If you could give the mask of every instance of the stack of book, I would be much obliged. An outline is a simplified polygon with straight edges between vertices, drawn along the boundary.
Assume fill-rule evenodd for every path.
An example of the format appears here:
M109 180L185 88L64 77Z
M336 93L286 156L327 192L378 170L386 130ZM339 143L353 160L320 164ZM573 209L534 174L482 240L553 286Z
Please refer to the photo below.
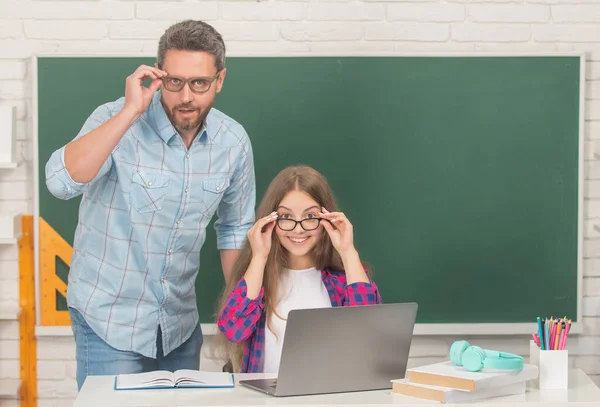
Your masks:
M483 370L479 372L471 372L461 367L456 366L450 361L408 369L405 379L392 380L392 392L399 394L447 403L454 402L460 402L525 393L527 381L537 378L538 374L537 366L526 363L521 371Z

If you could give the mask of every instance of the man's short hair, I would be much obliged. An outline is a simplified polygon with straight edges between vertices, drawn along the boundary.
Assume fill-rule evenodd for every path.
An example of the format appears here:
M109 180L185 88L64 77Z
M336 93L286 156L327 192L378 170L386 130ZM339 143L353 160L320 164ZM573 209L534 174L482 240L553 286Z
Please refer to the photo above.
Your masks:
M203 51L213 55L217 71L221 71L225 65L225 44L221 35L210 25L204 22L196 20L185 20L169 27L161 37L159 41L157 60L158 67L162 68L167 50L171 49L191 51Z

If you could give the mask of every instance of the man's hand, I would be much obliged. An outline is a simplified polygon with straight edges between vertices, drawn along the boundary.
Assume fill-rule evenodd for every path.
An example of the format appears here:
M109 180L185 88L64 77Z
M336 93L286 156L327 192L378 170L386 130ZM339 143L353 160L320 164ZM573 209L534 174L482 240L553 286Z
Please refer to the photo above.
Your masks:
M104 164L109 158L112 151L126 132L148 106L161 84L161 79L167 75L165 71L145 65L141 65L126 79L125 102L123 109L113 116L110 111L108 117L102 117L102 124L94 128L86 134L67 144L64 153L65 166L72 179L80 183L88 183L98 176ZM150 77L152 81L149 87L143 86L143 81ZM106 166L103 171L107 172L110 166ZM105 110L101 111L106 114Z
M137 118L148 106L154 94L159 88L161 84L161 78L167 76L167 72L147 65L141 65L126 79L125 102L123 110L128 111ZM145 87L142 82L148 78L153 79L148 87Z

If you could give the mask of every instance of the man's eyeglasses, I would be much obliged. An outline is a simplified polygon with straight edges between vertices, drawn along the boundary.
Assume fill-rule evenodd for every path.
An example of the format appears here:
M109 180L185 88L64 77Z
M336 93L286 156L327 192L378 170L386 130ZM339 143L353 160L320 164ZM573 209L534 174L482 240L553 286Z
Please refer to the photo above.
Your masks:
M164 88L169 91L174 92L178 92L182 90L186 83L187 83L191 91L197 94L201 94L205 93L210 89L213 82L219 77L220 71L215 74L215 76L211 77L200 77L188 79L185 79L172 76L168 76L161 78L162 83Z
M278 227L282 230L287 231L291 231L295 229L297 224L300 224L302 228L306 231L310 231L314 230L318 228L320 224L321 218L307 218L300 221L293 220L293 219L280 218L276 220Z

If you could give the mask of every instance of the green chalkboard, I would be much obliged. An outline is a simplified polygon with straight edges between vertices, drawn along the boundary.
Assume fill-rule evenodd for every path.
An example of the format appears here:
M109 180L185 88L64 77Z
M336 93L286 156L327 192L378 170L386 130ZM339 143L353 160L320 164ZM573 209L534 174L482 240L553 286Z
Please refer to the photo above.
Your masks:
M227 58L228 75L215 106L244 125L252 141L255 154L258 203L271 179L285 166L301 163L313 166L327 176L345 213L355 225L355 242L363 259L374 267L373 274L385 302L415 301L419 304L418 323L477 323L532 322L537 315L577 315L578 245L580 142L580 56L474 57L311 57ZM69 58L50 57L37 59L39 194L39 214L72 244L79 200L62 201L50 196L44 183L44 165L52 152L72 139L96 106L123 96L125 78L141 63L154 64L153 58ZM213 227L209 228L196 287L201 322L209 323L223 280ZM60 276L65 280L68 269L64 266Z

